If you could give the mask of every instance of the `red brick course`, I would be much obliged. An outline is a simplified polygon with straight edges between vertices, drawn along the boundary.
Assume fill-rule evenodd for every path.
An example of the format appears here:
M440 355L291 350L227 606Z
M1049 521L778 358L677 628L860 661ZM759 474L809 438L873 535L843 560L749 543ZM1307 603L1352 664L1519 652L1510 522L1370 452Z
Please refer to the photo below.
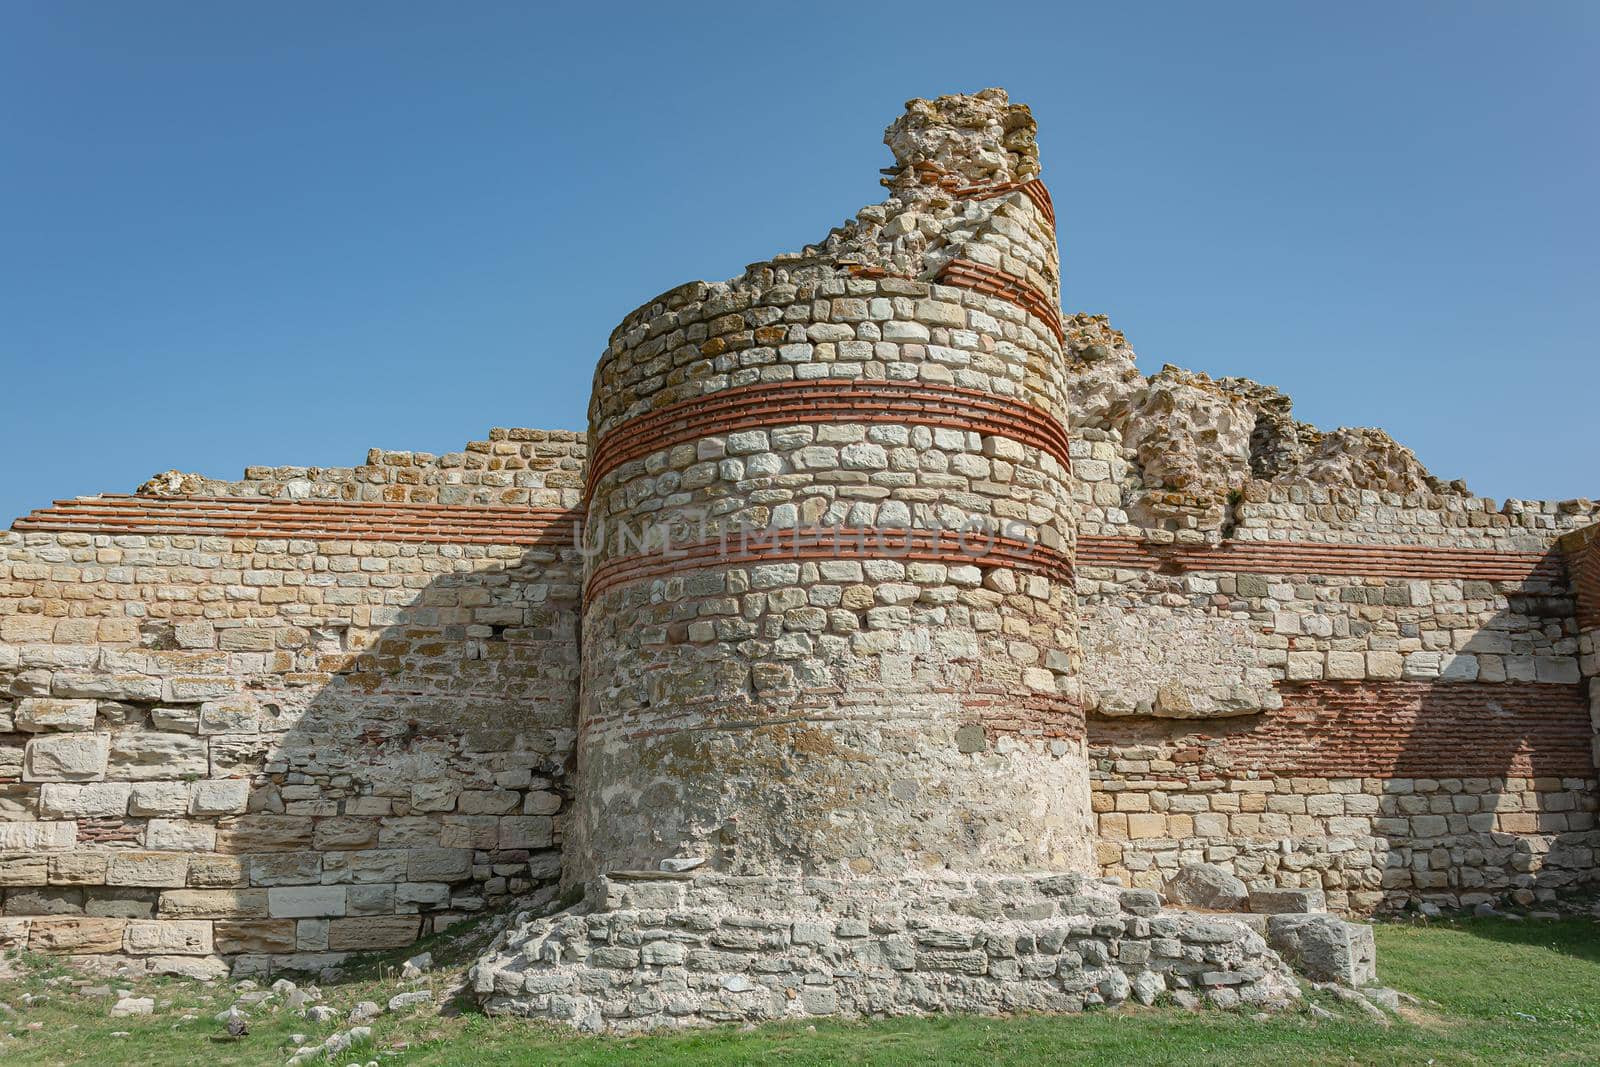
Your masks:
M589 463L585 493L586 500L598 481L617 466L664 448L706 436L799 423L885 423L933 426L1007 437L1049 453L1070 470L1067 434L1058 419L1021 401L973 389L913 383L839 381L807 383L779 383L733 388L672 404L630 421L605 435L595 444Z
M1156 731L1166 734L1192 730L1193 753L1183 762L1211 766L1223 758L1234 778L1245 772L1332 778L1557 777L1590 778L1595 776L1587 702L1579 685L1528 683L1312 682L1282 684L1283 709L1245 718L1207 722L1094 720L1093 743L1139 744ZM1200 777L1221 777L1214 770Z
M1206 572L1297 575L1312 574L1431 579L1458 579L1510 582L1537 579L1560 582L1565 568L1557 553L1518 552L1405 545L1355 545L1282 541L1236 541L1220 546L1158 545L1124 537L1084 536L1078 539L1077 561L1080 567L1108 567L1176 573Z
M966 259L953 259L941 269L937 279L942 284L969 289L1004 300L1021 308L1047 325L1059 341L1065 339L1059 311L1054 300L1023 279Z
M321 501L256 500L218 497L165 498L110 495L64 500L16 520L12 528L19 532L51 531L103 534L285 538L462 544L524 545L543 543L554 537L572 540L572 523L582 521L582 512L567 509Z

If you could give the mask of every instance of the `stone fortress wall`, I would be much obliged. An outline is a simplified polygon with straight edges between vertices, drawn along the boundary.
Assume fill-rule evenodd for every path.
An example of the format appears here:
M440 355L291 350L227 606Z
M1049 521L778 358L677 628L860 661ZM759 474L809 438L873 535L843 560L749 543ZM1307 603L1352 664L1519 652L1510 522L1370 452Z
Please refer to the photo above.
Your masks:
M554 900L564 864L569 888L616 868L704 864L717 875L902 879L919 871L951 873L1041 916L1009 872L1088 870L1157 890L1182 863L1226 866L1254 887L1319 887L1340 911L1545 897L1595 882L1595 734L1600 722L1600 509L1588 501L1490 503L1433 477L1380 431L1321 431L1294 421L1287 398L1254 383L1177 371L1140 375L1124 338L1099 317L1061 315L1052 205L1038 177L1031 121L996 119L997 144L920 142L948 116L914 108L891 131L890 197L806 251L757 265L730 283L680 286L626 317L597 369L590 434L505 429L448 456L376 451L358 468L251 468L240 483L167 472L130 495L59 501L0 534L0 943L83 956L127 953L153 969L192 973L318 967L354 950L391 946L515 897ZM616 536L652 526L672 529L673 557ZM971 523L995 535L976 562L951 533ZM1106 906L1148 937L1148 897ZM835 532L738 541L739 524ZM729 922L721 883L705 883L712 924Z
M0 544L0 905L0 942L83 956L126 952L157 971L197 974L285 967L315 970L352 951L402 945L458 917L494 907L556 879L576 702L579 568L570 519L581 490L584 441L572 432L500 431L454 455L374 452L362 468L252 470L237 484L161 475L137 495L64 501L19 520Z

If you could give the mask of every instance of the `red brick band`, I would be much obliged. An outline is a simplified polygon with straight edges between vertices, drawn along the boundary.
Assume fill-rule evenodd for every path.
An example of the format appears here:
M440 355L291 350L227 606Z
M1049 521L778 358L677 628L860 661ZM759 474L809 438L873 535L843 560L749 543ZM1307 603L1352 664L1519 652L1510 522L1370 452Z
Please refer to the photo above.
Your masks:
M963 185L960 177L950 173L931 161L920 161L909 165L917 185L937 185L955 198L975 200L991 199L1015 191L1021 191L1030 199L1052 228L1056 223L1052 199L1042 180L1036 177L1025 181L1000 182L977 185Z
M979 200L990 199L1015 191L1020 191L1029 198L1050 227L1054 228L1056 221L1052 198L1041 179L1035 178L1024 182L1009 182L983 186L970 186L951 189L952 194L958 198Z
M1014 304L1045 323L1059 340L1065 338L1059 311L1054 301L1024 279L994 269L969 260L953 259L940 270L937 280L943 284L974 290Z
M662 449L710 435L804 423L922 424L1008 438L1049 453L1070 471L1068 435L1058 419L1022 401L979 390L908 383L849 381L802 383L773 383L732 388L674 403L627 422L601 437L590 454L585 499L600 479L620 465Z
M36 510L14 522L13 530L110 534L284 538L464 544L531 545L554 541L571 545L581 510L342 501L300 501L215 497L164 498L129 496L104 496L56 501L53 507Z
M837 559L868 560L880 559L1011 568L1039 574L1058 582L1071 583L1073 573L1070 558L1059 550L1015 538L925 530L851 528L778 529L768 537L752 533L747 544L731 534L725 544L718 538L671 547L671 556L660 552L637 553L610 558L592 571L585 586L587 604L616 585L700 570L739 565Z
M1355 545L1278 541L1233 541L1221 546L1157 545L1127 537L1085 536L1078 538L1077 565L1184 573L1207 572L1266 574L1312 574L1431 579L1460 579L1515 583L1532 579L1561 581L1565 572L1561 558L1554 553L1514 552L1406 545Z
M983 728L986 736L991 741L1000 735L1047 740L1079 740L1086 736L1086 718L1080 703L1064 697L1031 694L1027 695L976 695L966 698L963 703Z
M1581 685L1529 683L1309 682L1280 684L1284 707L1258 715L1205 722L1095 717L1091 723L1091 745L1112 747L1149 744L1153 736L1183 744L1172 757L1178 769L1149 776L1157 780L1238 778L1248 773L1335 778L1596 777L1590 747L1592 732Z
M1590 778L1595 774L1586 701L1580 686L1531 683L1434 684L1417 682L1314 682L1282 685L1283 708L1264 717L1257 729L1224 740L1237 768L1253 767L1284 773L1372 777L1551 776Z

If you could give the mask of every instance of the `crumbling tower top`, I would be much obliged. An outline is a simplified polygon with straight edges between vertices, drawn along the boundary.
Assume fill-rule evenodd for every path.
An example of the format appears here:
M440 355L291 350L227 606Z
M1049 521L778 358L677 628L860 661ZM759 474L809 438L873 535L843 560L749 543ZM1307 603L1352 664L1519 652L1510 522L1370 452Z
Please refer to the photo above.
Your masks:
M895 155L896 166L888 169L884 184L898 191L927 184L930 177L949 176L959 178L964 185L987 185L1028 181L1040 175L1034 116L1026 105L1011 103L1004 88L989 88L975 94L947 95L931 100L918 98L907 101L905 113L888 126L883 140Z

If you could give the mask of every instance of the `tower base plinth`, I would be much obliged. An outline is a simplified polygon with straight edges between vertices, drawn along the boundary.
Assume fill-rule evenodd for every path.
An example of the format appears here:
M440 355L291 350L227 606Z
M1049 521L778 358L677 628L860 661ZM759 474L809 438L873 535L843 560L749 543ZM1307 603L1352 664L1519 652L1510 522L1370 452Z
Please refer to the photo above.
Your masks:
M1221 1006L1285 1007L1300 996L1293 974L1245 916L1166 911L1157 894L1074 873L849 880L616 872L590 882L583 902L565 912L516 924L498 939L472 972L475 992L488 1012L550 1019L590 1032L623 1032L776 1020L964 1013L1077 1012L1093 1006L1152 1002L1164 993L1206 998Z

